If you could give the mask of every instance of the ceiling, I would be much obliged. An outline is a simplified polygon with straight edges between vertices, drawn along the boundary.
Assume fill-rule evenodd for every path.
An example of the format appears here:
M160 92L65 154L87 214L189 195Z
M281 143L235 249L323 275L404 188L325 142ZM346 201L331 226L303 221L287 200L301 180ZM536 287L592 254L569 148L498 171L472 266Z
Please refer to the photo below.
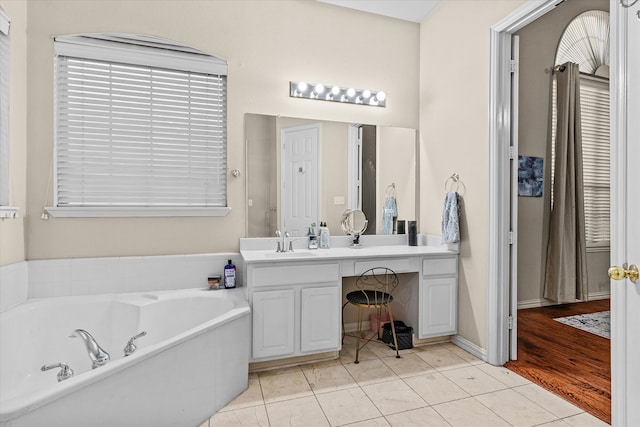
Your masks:
M420 23L425 19L428 15L442 0L317 0L319 1L339 6L350 8L394 18Z

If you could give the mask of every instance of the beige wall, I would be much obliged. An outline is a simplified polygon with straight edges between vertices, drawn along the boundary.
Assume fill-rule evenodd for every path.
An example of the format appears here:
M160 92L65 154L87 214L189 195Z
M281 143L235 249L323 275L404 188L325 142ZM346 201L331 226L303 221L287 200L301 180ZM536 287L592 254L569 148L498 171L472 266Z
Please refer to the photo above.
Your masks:
M26 125L27 105L27 81L26 77L27 61L26 35L27 31L27 3L22 1L1 1L0 4L11 20L10 39L10 118L9 126L10 136L10 156L9 160L10 176L10 204L19 208L19 218L0 220L0 266L25 260L25 220L27 193L26 185L27 147L27 129Z
M130 1L126 0L32 1L28 3L29 36L28 41L28 181L26 255L29 259L238 251L238 238L245 235L245 174L236 179L229 176L229 204L233 211L224 218L143 218L82 219L56 218L45 221L39 219L43 206L52 204L49 175L53 140L53 35L99 32L125 32L150 34L176 40L229 60L228 95L228 167L243 169L245 162L243 124L246 112L418 128L418 113L419 25L310 1L217 0L213 1ZM294 99L288 97L289 80L303 80L384 90L388 94L387 108L378 108Z
M524 4L524 1L509 0L497 1L456 0L443 2L421 25L420 53L420 229L424 232L440 234L445 182L455 171L467 188L462 198L461 229L461 252L459 268L459 334L474 344L486 349L487 337L487 277L489 170L489 135L488 131L490 35L490 27Z
M571 20L581 13L588 10L608 10L609 0L569 0L552 11L518 31L520 42L519 154L544 158L545 171L544 194L542 198L530 197L518 197L518 301L532 304L543 299L543 291L548 230L550 217L549 211L550 201L550 163L551 155L548 140L548 127L550 111L551 75L548 71L554 64L557 46L564 30ZM609 255L608 250L604 252L589 253L587 257L590 293L609 291L609 280L606 272Z

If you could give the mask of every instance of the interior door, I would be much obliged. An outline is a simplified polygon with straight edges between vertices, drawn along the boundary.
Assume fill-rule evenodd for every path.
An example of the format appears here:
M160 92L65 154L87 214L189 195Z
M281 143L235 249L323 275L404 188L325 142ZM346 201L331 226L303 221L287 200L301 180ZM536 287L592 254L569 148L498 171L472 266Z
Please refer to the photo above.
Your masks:
M281 190L282 198L282 219L281 229L283 233L287 231L293 236L304 236L308 227L313 223L318 223L319 219L319 156L320 124L285 128L282 131L282 186Z
M640 3L630 7L624 6L635 2L627 0L621 4L611 0L612 32L614 77L616 100L612 105L612 174L611 197L612 202L611 259L613 265L629 264L625 270L626 277L611 281L611 293L612 317L611 321L612 369L612 425L617 426L640 426L640 364L638 360L640 349L640 280L632 281L631 265L640 265L640 200L639 196L640 174L640 85Z
M509 244L510 261L509 330L509 358L512 360L517 360L517 273L518 260L517 257L518 248L517 244L518 226L518 170L519 166L518 155L518 127L519 77L518 67L519 63L519 36L513 35L511 42L511 110L510 161L511 195L510 212L510 223L511 221Z

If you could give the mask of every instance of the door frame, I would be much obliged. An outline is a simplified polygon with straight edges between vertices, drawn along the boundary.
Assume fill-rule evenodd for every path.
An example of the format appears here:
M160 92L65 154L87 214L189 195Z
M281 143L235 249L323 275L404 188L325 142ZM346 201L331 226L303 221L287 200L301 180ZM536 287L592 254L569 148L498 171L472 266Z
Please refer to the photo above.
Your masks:
M510 298L509 263L509 219L510 197L509 174L509 150L512 112L509 62L511 53L511 37L518 30L553 9L562 0L532 0L493 26L490 31L490 87L489 132L490 159L489 192L489 235L487 291L487 361L494 365L502 365L509 360L509 335L508 322ZM612 174L612 206L623 212L624 202L625 163L622 154L626 121L626 53L628 48L626 37L626 16L616 0L610 0L611 64L614 71L610 84L615 88L611 92L611 128L612 142L611 168L617 172ZM624 417L627 412L626 375L627 357L624 340L615 338L622 337L627 328L625 307L615 286L611 286L612 316L618 320L612 327L612 417L614 425L625 425ZM625 212L612 216L612 244L614 235L621 237L611 248L612 257L624 249L623 218L618 218Z

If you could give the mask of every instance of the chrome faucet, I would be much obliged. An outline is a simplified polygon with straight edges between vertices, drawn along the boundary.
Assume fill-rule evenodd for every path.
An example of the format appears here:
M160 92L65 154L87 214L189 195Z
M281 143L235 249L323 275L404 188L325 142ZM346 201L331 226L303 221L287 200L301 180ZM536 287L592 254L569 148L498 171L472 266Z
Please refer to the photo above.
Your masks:
M282 241L281 242L277 242L277 245L276 252L282 253L287 252L293 252L293 250L292 241L289 241L288 250L287 247L287 240L290 236L289 232L286 231L282 234L278 228L276 231L276 237L282 237Z
M83 341L86 347L89 356L92 362L92 369L105 365L110 359L110 355L106 351L101 348L93 337L90 333L82 329L75 329L69 338L74 338L79 336Z
M54 364L50 365L44 365L41 367L41 371L45 371L57 368L61 368L57 375L58 382L65 380L72 377L74 375L74 371L64 362Z

